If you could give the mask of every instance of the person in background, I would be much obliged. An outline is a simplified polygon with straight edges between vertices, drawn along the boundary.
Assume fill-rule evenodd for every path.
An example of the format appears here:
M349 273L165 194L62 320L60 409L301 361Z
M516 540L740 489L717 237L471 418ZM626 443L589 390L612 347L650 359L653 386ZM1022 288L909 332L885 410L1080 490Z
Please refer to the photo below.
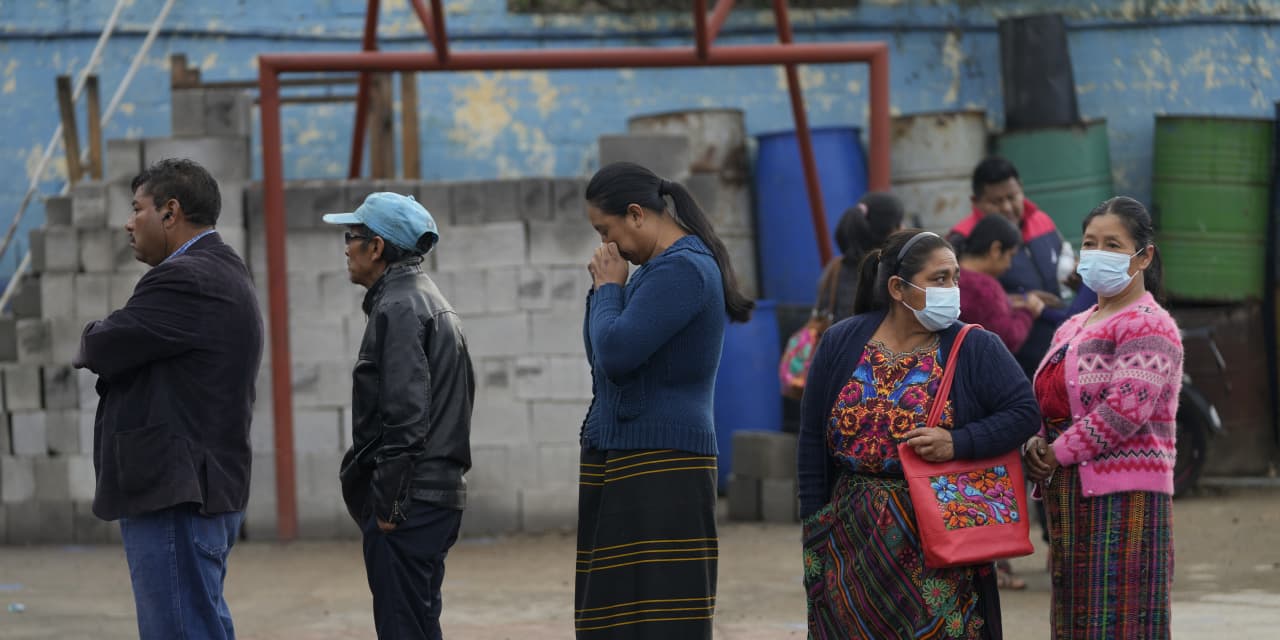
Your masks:
M252 455L249 432L263 345L263 324L248 267L215 229L222 208L219 186L205 168L187 159L166 159L153 164L132 180L132 214L125 225L136 260L149 265L124 307L85 327L73 366L96 372L99 401L94 427L95 515L105 520L118 520L132 585L140 640L234 640L234 625L223 591L230 551L238 537L249 495Z
M1177 404L1182 380L1183 352L1178 325L1156 299L1161 295L1161 259L1156 247L1151 217L1139 201L1117 196L1096 207L1085 220L1079 272L1085 285L1098 293L1099 304L1067 320L1054 336L1050 354L1039 369L1033 386L1045 421L1040 433L1028 441L1023 452L1030 479L1040 484L1048 514L1052 585L1051 638L1084 640L1121 638L1168 639L1170 635L1174 550L1172 535L1172 502Z
M883 246L890 235L902 229L904 217L904 207L898 197L886 192L870 192L862 196L857 204L844 212L835 230L835 242L842 255L839 260L825 269L820 280L818 304L821 310L832 313L834 322L852 316L857 291L858 269L863 258L873 250ZM833 309L826 309L830 299L824 294L825 278L836 277L835 305Z
M592 377L593 398L582 429L575 601L575 637L678 640L712 637L717 575L716 490L717 453L712 400L727 321L747 322L755 303L741 293L726 248L685 186L661 178L640 165L619 162L601 168L589 182L585 194L587 218L602 240L587 268L593 279L584 320L584 343ZM629 276L628 263L638 266Z
M437 242L440 235L432 215L412 197L388 192L370 193L354 212L324 215L325 223L345 226L344 243L350 280L367 289L362 306L368 319L353 371L351 446L344 456L339 475L345 505L362 533L367 580L372 594L375 629L379 639L441 639L440 621L445 559L458 534L466 497L465 473L471 468L470 429L475 387L473 367L458 316L420 264Z
M905 442L928 462L985 458L1017 449L1037 428L1039 416L1029 381L996 335L980 329L970 332L953 362L948 357L959 331L958 263L950 245L934 233L911 230L892 235L883 249L873 250L862 263L855 316L832 326L819 344L805 388L798 448L798 478L803 526L803 567L809 637L815 640L901 640L923 638L1001 639L1002 626L995 570L990 563L944 569L926 568L916 518L911 501L897 446ZM956 367L953 387L938 428L924 428L946 367Z
M1030 295L1008 296L997 279L1008 270L1021 243L1021 234L1011 222L1001 216L987 216L977 223L964 244L959 254L961 303L960 319L964 322L978 324L998 335L1011 353L1015 353L1023 346L1032 325L1046 307L1041 297Z
M1005 291L1016 298L1035 296L1045 303L1045 307L1033 324L1021 348L1014 353L1029 380L1046 352L1055 329L1068 317L1068 311L1060 296L1063 284L1059 277L1060 272L1069 272L1069 265L1075 261L1072 252L1050 217L1025 196L1017 169L1005 158L994 156L983 160L976 166L971 180L973 212L951 229L948 239L961 248L978 224L985 216L999 215L1014 223L1022 233L1022 247L1015 253L1010 267L999 279ZM1092 293L1081 287L1078 294L1092 300Z

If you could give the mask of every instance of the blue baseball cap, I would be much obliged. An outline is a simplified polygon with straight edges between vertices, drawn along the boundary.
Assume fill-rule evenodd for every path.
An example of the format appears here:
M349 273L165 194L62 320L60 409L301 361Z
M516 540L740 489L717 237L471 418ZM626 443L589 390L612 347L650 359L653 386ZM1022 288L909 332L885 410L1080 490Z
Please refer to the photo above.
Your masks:
M363 202L354 212L325 214L322 219L326 223L336 225L363 225L385 240L402 249L414 251L421 236L430 233L433 237L433 247L439 240L438 226L429 211L412 197L390 192L376 192L368 195Z

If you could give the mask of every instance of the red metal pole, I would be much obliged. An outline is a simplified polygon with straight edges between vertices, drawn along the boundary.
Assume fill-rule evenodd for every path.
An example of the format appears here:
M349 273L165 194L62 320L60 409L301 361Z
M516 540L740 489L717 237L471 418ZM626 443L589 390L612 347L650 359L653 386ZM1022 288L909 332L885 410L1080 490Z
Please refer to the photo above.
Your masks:
M278 538L282 541L294 540L297 534L297 518L293 429L292 382L289 340L289 326L285 230L282 143L280 112L280 92L278 71L265 61L259 60L259 96L263 157L263 185L268 277L270 345L272 393L274 420L275 465Z
M713 66L752 66L786 64L812 64L868 62L887 47L881 42L845 42L838 43L778 45L772 44L712 47L706 60L698 59L695 47L627 47L564 49L466 51L452 54L449 60L442 63L433 54L420 52L381 52L294 54L272 54L260 56L281 73L331 71L459 71L639 68L679 68Z
M348 175L349 180L360 176L362 167L368 104L371 78L368 72L362 70L359 80L356 99L355 119ZM379 9L379 0L369 0L362 43L362 51L373 52L377 50L377 43L376 39Z
M891 125L890 102L889 52L886 46L870 60L870 90L869 137L870 154L869 185L872 190L879 191L891 190L891 152L890 133Z
M718 0L713 10L708 30L708 36L707 41L709 46L715 41L735 4L735 0Z
M821 265L826 265L832 259L832 247L816 164L813 153L812 142L796 64L787 64L785 68L793 115L796 125L796 132L805 178L807 193L811 208L812 221ZM793 38L792 30L787 12L786 0L774 0L774 9L780 40L785 45L791 45Z
M422 0L411 0L411 5L423 26L424 30L435 49L437 57L442 63L449 59L449 51L447 37L444 24L445 18L441 0L432 0L432 6L429 10Z
M707 26L707 21L706 0L695 0L693 10L695 27L697 55L701 60L707 57L709 46Z

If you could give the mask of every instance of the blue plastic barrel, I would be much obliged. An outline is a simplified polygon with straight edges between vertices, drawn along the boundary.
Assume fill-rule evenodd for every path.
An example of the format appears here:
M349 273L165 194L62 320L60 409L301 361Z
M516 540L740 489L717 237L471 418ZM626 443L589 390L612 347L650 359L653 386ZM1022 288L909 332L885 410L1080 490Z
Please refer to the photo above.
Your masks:
M815 302L817 283L821 268L797 138L793 130L759 135L755 175L757 202L757 240L760 253L762 293L779 304L811 305ZM811 135L833 251L838 254L834 241L834 230L844 210L853 205L867 190L867 162L858 127L811 128Z
M726 329L723 350L714 391L714 416L718 453L719 487L727 487L727 477L731 470L733 432L744 429L781 431L782 419L781 392L777 369L781 349L779 340L775 301L759 299L750 321L742 324L730 323Z

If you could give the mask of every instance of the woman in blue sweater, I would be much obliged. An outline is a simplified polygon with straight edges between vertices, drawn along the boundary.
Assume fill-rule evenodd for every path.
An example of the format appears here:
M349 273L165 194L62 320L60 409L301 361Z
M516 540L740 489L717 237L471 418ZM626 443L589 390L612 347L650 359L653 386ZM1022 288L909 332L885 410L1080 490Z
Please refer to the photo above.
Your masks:
M727 320L746 322L755 304L740 292L725 247L686 188L633 163L615 163L602 168L586 186L587 216L603 242L588 265L593 281L584 324L585 351L592 370L593 400L583 427L580 481L575 623L577 638L645 639L710 639L716 587L717 539L715 520L716 443L712 414L712 397ZM628 280L629 263L638 267Z
M939 570L925 567L916 522L896 445L905 441L925 460L977 459L1012 451L1038 430L1039 416L1033 392L1019 365L997 336L981 329L968 333L954 362L947 359L959 329L958 263L950 244L933 233L910 230L892 235L884 248L868 255L860 268L855 316L828 329L814 357L803 398L798 457L809 637L818 640L865 638L876 640L935 638L989 639L1002 637L996 574L991 564ZM945 367L958 367L939 428L923 429Z

